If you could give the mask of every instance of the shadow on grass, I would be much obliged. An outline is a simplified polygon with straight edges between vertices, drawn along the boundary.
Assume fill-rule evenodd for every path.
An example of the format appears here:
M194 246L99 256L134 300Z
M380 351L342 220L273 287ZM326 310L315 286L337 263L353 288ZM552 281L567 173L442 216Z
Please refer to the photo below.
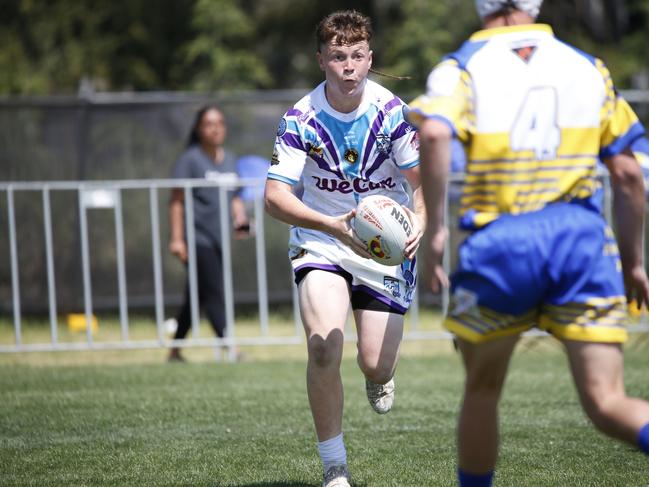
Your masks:
M287 482L279 481L274 481L272 482L267 482L249 483L238 485L236 487L313 487L320 486L320 483L316 484L310 484L302 482L295 482L285 481ZM366 487L366 484L362 483L356 483L355 481L354 486L359 487Z
M280 482L274 481L276 482L269 482L249 483L237 485L237 487L314 487L313 484L309 484L301 482L293 483L295 482Z
M276 481L272 482L268 482L248 483L235 486L237 487L314 487L314 484L309 484L302 482L281 482Z

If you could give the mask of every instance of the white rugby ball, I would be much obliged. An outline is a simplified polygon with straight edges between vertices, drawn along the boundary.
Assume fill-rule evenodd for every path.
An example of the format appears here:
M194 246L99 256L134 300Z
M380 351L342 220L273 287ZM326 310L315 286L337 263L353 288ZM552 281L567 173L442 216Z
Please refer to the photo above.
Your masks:
M392 266L400 265L405 259L404 253L406 240L412 232L412 225L408 215L401 205L389 197L378 195L372 195L361 200L357 207L354 222L354 230L359 238L366 244L373 260L382 264Z

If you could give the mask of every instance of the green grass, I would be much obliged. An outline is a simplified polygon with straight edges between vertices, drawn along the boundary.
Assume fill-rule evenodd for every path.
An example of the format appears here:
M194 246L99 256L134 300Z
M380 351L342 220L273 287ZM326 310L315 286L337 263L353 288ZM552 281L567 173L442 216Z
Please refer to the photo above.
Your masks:
M186 364L165 364L163 351L121 352L125 362L120 364L118 352L95 352L87 363L82 363L80 353L10 355L2 357L0 369L0 485L154 486L317 486L322 479L312 424L306 398L303 347L292 360L282 352L268 359L255 357L240 363L216 363L212 360L201 360ZM649 461L644 455L595 431L582 413L568 374L566 361L558 346L546 338L524 341L515 355L501 408L502 446L496 486L644 486L649 482ZM348 344L342 370L346 396L344 428L351 470L357 486L452 486L455 480L455 424L462 382L462 368L449 343L421 342L414 354L405 350L397 372L397 397L393 411L384 417L374 414L365 400L363 378L353 360L353 344ZM625 376L629 393L649 397L647 341L639 336L627 347Z

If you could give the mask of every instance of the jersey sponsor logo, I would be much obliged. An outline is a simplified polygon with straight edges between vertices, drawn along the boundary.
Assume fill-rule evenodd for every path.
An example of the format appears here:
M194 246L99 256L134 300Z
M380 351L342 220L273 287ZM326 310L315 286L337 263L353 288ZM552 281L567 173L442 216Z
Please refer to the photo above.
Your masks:
M351 164L355 164L357 162L358 158L359 155L357 150L353 148L350 148L346 150L344 154L344 158L347 162Z
M389 177L379 182L375 182L359 178L355 178L351 181L332 178L327 178L316 176L312 176L315 180L316 187L320 190L330 192L339 192L344 194L348 194L353 192L362 193L378 189L393 189L397 184Z

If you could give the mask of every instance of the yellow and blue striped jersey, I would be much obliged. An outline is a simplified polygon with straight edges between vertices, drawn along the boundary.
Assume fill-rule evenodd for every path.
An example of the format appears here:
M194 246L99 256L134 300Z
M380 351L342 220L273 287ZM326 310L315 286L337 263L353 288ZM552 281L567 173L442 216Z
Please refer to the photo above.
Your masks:
M616 92L608 70L602 61L558 40L548 25L533 24L489 29L476 32L455 52L447 56L429 75L427 93L412 101L410 119L415 124L424 117L439 118L448 124L465 147L467 157L466 178L460 205L461 227L471 229L482 227L503 214L519 214L538 210L555 201L594 200L601 186L597 176L597 160L618 154L644 133L644 128L627 102Z

